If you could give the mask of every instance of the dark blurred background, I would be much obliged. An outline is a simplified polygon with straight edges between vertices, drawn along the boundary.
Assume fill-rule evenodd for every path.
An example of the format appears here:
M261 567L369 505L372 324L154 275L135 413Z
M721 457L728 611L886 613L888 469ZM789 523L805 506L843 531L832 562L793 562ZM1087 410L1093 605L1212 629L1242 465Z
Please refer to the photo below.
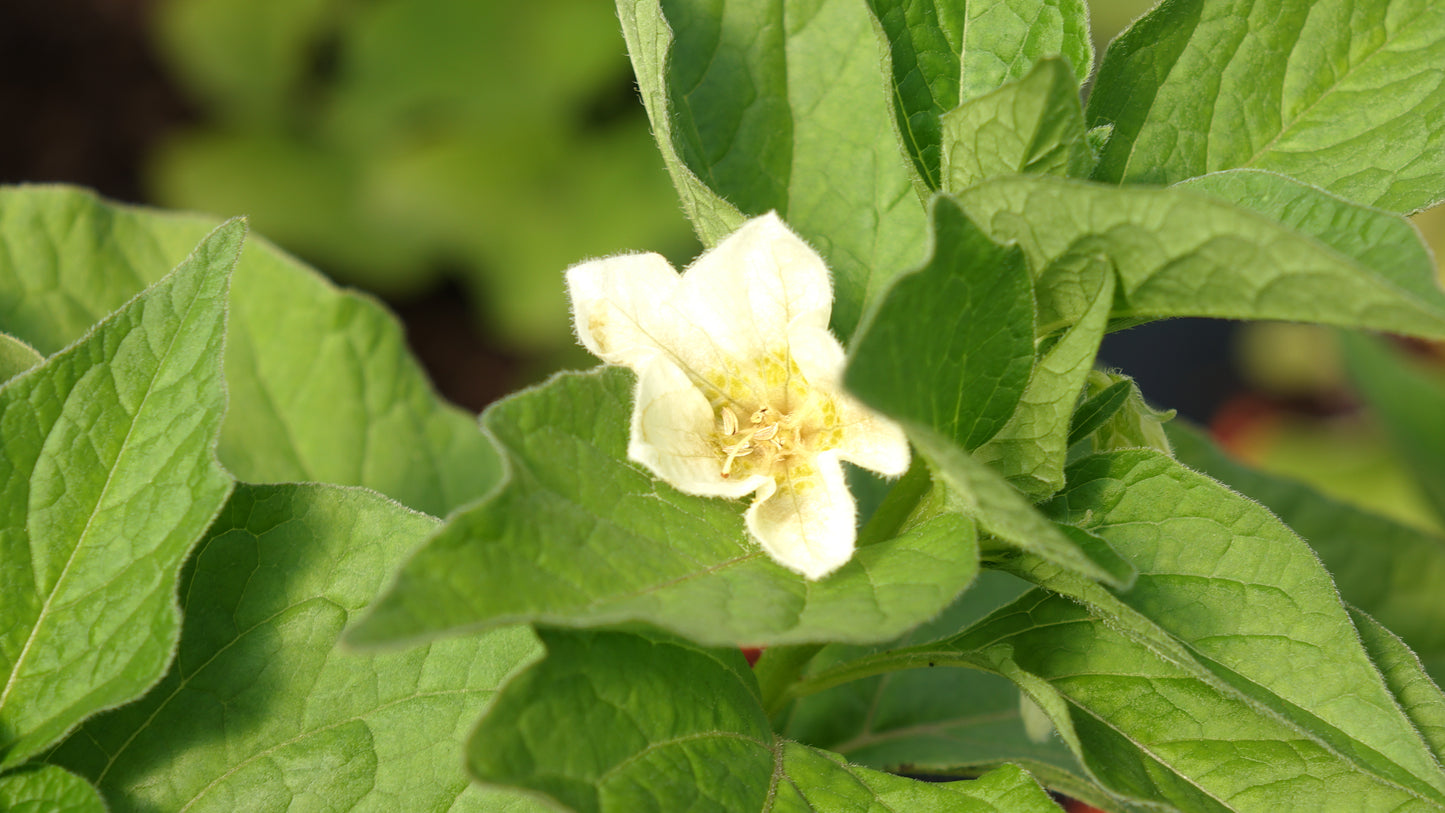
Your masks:
M224 214L248 213L256 230L344 284L364 288L387 300L405 322L411 345L447 398L474 410L561 367L592 364L572 341L560 271L580 259L628 250L658 250L682 266L698 251L650 137L611 2L591 0L0 0L0 182L63 182L88 186L115 200ZM1149 399L1212 428L1217 438L1258 464L1328 485L1331 490L1409 518L1416 513L1401 473L1344 384L1329 331L1302 326L1174 319L1109 336L1102 360L1136 377ZM1144 0L1102 0L1091 4L1098 49L1150 4ZM1445 233L1445 206L1420 219L1428 234Z

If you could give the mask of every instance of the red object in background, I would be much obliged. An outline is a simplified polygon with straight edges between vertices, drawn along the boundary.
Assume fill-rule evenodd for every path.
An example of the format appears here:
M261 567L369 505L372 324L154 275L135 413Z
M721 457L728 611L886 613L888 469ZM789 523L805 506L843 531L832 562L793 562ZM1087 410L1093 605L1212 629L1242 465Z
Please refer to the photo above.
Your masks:
M763 650L759 647L750 648L744 646L741 650L750 667L755 666Z
M1074 800L1066 800L1064 804L1067 813L1104 813L1085 803Z
M1250 394L1236 395L1220 406L1209 423L1209 430L1215 441L1239 459L1248 459L1252 450L1257 449L1273 429L1277 421L1280 410L1276 404L1260 396Z

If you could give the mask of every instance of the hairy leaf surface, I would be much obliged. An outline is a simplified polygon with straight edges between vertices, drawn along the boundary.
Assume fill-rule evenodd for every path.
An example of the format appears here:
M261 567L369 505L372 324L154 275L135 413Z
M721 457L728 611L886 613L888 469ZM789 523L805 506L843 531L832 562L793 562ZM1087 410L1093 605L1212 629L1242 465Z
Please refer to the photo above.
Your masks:
M370 602L395 566L438 522L369 491L326 485L239 486L184 573L180 589L185 619L175 664L164 680L139 701L86 722L52 757L98 783L116 811L356 808L428 811L495 810L459 770L457 758L470 724L508 674L540 653L534 635L520 627L400 652L366 655L344 651L337 646L343 627Z
M226 402L220 372L228 287L246 230L239 219L219 227L174 271L94 328L85 338L0 387L0 434L5 440L0 461L0 697L0 765L12 765L58 739L87 716L134 698L158 679L171 659L180 621L174 598L175 578L186 555L224 502L233 481L215 459L215 444Z
M957 514L945 514L903 529L897 537L860 547L847 565L821 581L809 582L772 561L746 534L740 502L683 495L625 458L635 378L621 368L603 367L585 374L564 373L539 387L495 404L482 421L508 457L509 478L487 501L454 515L407 563L386 595L351 634L355 644L428 638L450 632L523 622L586 627L641 620L707 643L755 645L830 640L883 641L938 613L971 581L978 568L973 524Z
M1159 5L1113 42L1105 56L1088 107L1090 125L1111 124L1114 129L1095 177L1131 183L1170 183L1224 169L1255 168L1283 173L1357 201L1405 214L1445 199L1445 64L1445 7L1432 0L1183 0Z

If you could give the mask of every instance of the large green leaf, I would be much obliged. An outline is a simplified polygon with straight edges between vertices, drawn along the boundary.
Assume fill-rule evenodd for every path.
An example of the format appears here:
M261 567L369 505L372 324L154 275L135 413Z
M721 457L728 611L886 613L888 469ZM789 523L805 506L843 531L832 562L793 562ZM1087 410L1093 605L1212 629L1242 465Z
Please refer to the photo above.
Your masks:
M1090 125L1112 124L1114 129L1095 176L1101 179L1134 183L1171 183L1217 170L1247 167L1281 172L1361 202L1406 214L1445 199L1445 87L1438 70L1445 58L1445 7L1430 0L1182 0L1162 4L1116 39L1105 55L1088 108Z
M1085 177L1095 159L1087 138L1077 80L1067 64L1059 58L1042 59L1027 75L945 113L942 119L942 189L954 193L991 177L1016 174L1049 174Z
M1021 176L987 181L958 194L968 216L997 242L1018 241L1036 274L1035 287L1042 331L1078 320L1088 300L1078 295L1077 269L1061 260L1081 255L1099 255L1113 262L1120 279L1114 318L1136 320L1174 316L1294 320L1385 329L1427 337L1445 337L1445 297L1420 265L1400 266L1389 260L1410 249L1372 251L1359 259L1259 214L1185 189L1118 188L1043 176ZM1320 196L1321 207L1337 199Z
M96 789L83 779L56 766L40 765L0 776L0 809L13 813L106 813L107 808Z
M1363 609L1402 637L1419 655L1435 679L1445 679L1445 603L1440 600L1441 585L1445 585L1445 538L1402 524L1335 500L1302 483L1250 469L1228 458L1198 430L1171 423L1169 432L1178 460L1263 503L1309 543L1331 573L1344 601Z
M1247 169L1218 172L1180 182L1176 187L1204 193L1278 221L1368 268L1390 272L1388 279L1424 301L1439 296L1440 288L1435 275L1435 264L1428 247L1416 227L1404 218L1376 208L1356 204L1315 187L1276 173Z
M1414 362L1381 338L1356 335L1341 336L1341 347L1350 377L1380 418L1397 453L1409 466L1420 491L1441 520L1445 522L1445 373L1426 364Z
M1070 467L1068 488L1052 505L1057 514L1106 540L1140 568L1133 589L1113 597L1091 587L1077 595L1115 629L1225 693L1237 693L1262 715L1273 715L1338 752L1362 778L1405 787L1445 804L1445 776L1364 650L1329 577L1309 548L1266 510L1152 450L1129 450L1086 458Z
M1029 380L1034 354L1034 310L1031 280L1021 251L996 245L970 222L953 200L941 196L932 203L932 255L921 268L896 278L861 327L853 344L846 373L847 387L861 393L895 393L887 402L897 418L928 424L962 447L971 450L995 435L1010 418Z
M358 644L427 638L453 631L522 622L593 626L640 620L713 644L769 644L840 640L860 642L887 640L941 611L976 575L977 554L972 523L951 512L903 528L898 537L860 547L850 562L823 581L809 582L772 561L747 535L740 502L683 495L625 459L635 377L620 368L604 367L586 374L562 373L543 386L497 403L484 414L483 424L507 454L509 480L485 502L454 515L402 569L394 585L350 636Z
M920 261L926 219L919 198L913 193L910 171L892 133L888 103L878 75L876 38L867 8L854 0L617 0L640 86L660 145L689 214L705 243L713 244L740 222L740 214L759 215L774 209L827 259L835 280L834 331L845 337L852 332L867 303L898 272Z
M371 299L338 289L261 239L251 239L236 267L224 361L229 405L219 447L220 460L241 479L252 481L316 481L372 487L420 510L440 515L485 493L500 473L496 455L468 415L440 401L406 350L399 324ZM49 355L77 338L94 323L174 265L214 225L207 219L106 204L79 190L57 187L0 189L0 327Z
M224 502L233 482L215 459L215 445L225 406L221 369L228 287L246 230L239 219L217 229L176 270L93 329L86 337L0 388L0 431L6 452L0 459L0 707L0 765L12 765L58 739L87 716L135 698L158 679L171 659L180 621L175 602L175 578L185 556Z
M97 782L115 810L350 809L360 807L425 811L496 809L465 779L457 758L471 722L508 674L540 653L533 634L517 627L401 652L361 656L336 647L342 630L374 596L401 560L438 522L363 489L319 485L239 486L192 559L179 587L186 616L174 667L144 699L86 722L51 757Z
M540 631L548 651L545 659L507 684L472 736L468 764L474 776L486 783L526 788L578 813L612 810L771 811L921 811L1048 811L1058 809L1027 774L1013 767L997 770L976 781L939 784L918 782L846 764L840 757L776 738L758 699L757 685L738 651L709 651L689 643L647 634L545 630Z
M1379 754L1343 752L1321 736L1328 726L1306 727L1255 706L1234 690L1221 689L1111 627L1110 623L1064 598L1036 590L954 641L936 645L930 656L941 665L957 664L993 669L1018 681L1055 714L1054 719L1096 778L1119 794L1196 811L1439 810L1438 770L1419 736L1410 731L1400 745L1416 753L1421 772L1435 771L1432 785L1396 766L1381 766ZM1323 673L1298 673L1292 680L1302 683L1338 677L1331 669ZM1288 663L1275 663L1272 668L1288 674ZM1368 714L1358 721L1368 726Z

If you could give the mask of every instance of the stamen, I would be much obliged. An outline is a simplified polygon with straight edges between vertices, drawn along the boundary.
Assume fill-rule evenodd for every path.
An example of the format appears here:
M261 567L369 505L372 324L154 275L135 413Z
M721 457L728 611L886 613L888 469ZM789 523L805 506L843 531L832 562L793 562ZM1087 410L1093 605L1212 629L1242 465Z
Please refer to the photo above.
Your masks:
M736 415L727 407L722 407L721 412L722 434L725 437L730 437L736 434L738 430L738 421Z

